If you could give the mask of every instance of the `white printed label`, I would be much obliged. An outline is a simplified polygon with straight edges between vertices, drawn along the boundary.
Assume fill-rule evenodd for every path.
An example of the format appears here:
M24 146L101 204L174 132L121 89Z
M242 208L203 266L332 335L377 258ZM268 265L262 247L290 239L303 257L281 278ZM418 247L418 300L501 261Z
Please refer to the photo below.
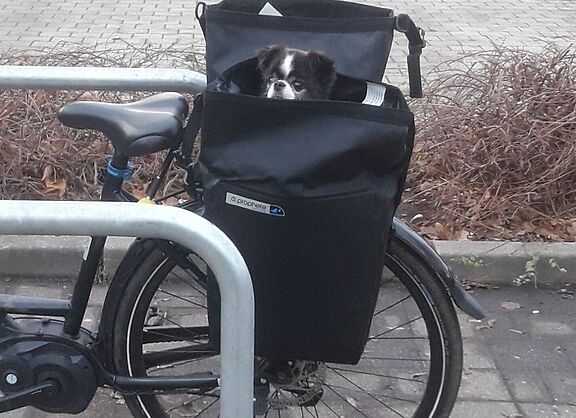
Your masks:
M281 207L252 199L235 194L227 192L226 197L226 203L235 206L243 208L249 210L269 215L276 216L285 216L285 212Z
M259 13L259 15L276 16L283 17L283 15L275 8L269 3L267 2L263 7Z
M87 259L90 248L92 241L92 237L89 237L89 240L86 246L82 257L84 261L87 261Z
M367 86L366 97L362 103L375 106L381 106L383 103L385 98L386 88L385 86L375 83L370 82L366 82Z

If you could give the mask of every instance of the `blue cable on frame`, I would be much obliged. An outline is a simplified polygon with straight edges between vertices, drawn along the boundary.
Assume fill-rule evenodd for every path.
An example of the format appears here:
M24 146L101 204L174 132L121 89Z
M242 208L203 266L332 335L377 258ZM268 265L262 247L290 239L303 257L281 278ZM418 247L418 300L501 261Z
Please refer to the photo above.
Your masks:
M130 163L127 168L123 169L119 169L111 165L111 157L108 157L107 174L111 175L111 176L123 178L124 181L127 181L131 179L133 175L134 171L134 166Z

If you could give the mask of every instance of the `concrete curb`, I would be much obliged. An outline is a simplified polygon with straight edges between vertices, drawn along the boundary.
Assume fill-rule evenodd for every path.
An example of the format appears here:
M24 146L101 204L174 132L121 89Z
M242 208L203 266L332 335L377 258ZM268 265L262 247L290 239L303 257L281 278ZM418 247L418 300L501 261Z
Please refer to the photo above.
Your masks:
M434 244L438 252L460 278L477 283L507 285L513 284L530 283L537 286L542 285L550 285L559 286L569 283L576 283L576 243L497 242L493 241L485 242L463 241L435 241Z
M0 236L0 278L28 278L64 280L70 280L75 278L80 266L83 255L89 244L89 237L82 237L60 236L56 237L48 236ZM107 242L104 255L106 273L111 277L116 269L130 244L134 238L110 237Z
M482 284L509 285L515 282L529 282L538 285L547 285L562 286L568 283L576 283L576 243L527 243L505 242L441 241L435 241L434 245L439 253L461 279ZM0 278L9 278L68 279L73 279L78 270L83 253L88 243L87 237L5 236L0 238ZM112 237L108 242L105 253L106 273L111 277L133 239Z

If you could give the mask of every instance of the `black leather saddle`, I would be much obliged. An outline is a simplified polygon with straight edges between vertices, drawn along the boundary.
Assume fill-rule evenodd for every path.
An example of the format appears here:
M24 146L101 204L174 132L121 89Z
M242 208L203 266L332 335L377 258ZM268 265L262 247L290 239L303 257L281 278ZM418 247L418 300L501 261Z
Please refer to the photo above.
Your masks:
M176 93L162 93L128 104L115 104L99 102L90 102L82 101L69 103L62 107L58 114L58 119L66 126L79 129L90 129L102 132L114 145L116 152L129 157L150 154L178 144L182 137L183 125L188 113L188 104L183 95Z

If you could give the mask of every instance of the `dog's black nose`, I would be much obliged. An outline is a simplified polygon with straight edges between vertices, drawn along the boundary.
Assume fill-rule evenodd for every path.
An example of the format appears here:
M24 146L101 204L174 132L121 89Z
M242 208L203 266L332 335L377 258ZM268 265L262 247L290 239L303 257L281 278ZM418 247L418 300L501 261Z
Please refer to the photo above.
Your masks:
M279 80L274 83L274 89L275 91L279 91L286 87L286 83L283 81Z

